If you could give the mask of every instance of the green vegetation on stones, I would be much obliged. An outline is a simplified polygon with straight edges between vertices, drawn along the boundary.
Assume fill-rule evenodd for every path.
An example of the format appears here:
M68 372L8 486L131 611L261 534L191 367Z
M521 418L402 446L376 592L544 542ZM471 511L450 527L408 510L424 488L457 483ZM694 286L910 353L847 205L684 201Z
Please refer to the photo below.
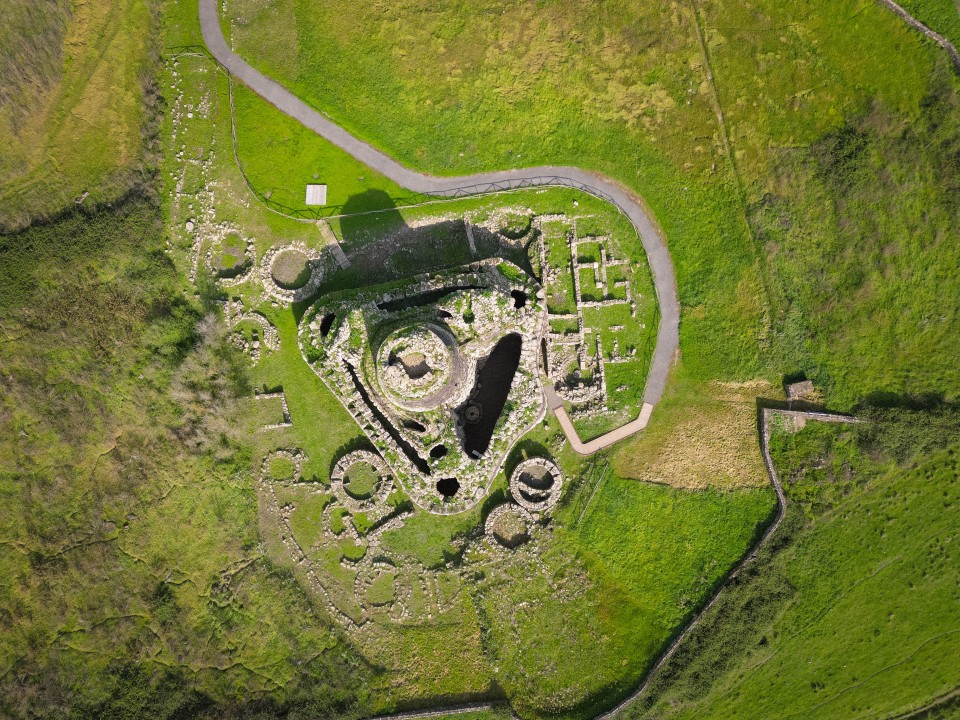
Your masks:
M268 475L270 479L278 481L288 481L293 479L295 475L296 466L293 460L284 455L271 458L268 469Z

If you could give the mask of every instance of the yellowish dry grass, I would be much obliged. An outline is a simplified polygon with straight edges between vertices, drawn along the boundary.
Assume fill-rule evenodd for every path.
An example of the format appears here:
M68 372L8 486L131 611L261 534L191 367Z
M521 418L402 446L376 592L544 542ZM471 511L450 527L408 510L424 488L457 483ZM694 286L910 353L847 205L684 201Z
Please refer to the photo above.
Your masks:
M768 382L759 380L742 383L696 383L680 380L675 391L658 406L647 429L632 442L622 447L613 457L613 469L622 476L693 490L712 488L727 489L764 486L767 482L758 445L756 420L757 414L756 401L758 397L779 397L780 391Z
M62 43L62 67L47 67L48 82L28 88L15 87L28 80L14 77L0 78L8 91L21 99L15 114L10 107L0 113L0 143L9 149L0 165L0 224L15 227L26 223L31 217L54 214L85 191L91 193L88 202L110 201L127 188L132 170L141 153L141 128L143 120L141 77L147 60L151 21L149 4L135 0L112 0L100 2L73 2L63 38L50 41ZM29 37L38 19L33 15L20 17L22 35ZM48 65L60 61L54 52L44 59Z

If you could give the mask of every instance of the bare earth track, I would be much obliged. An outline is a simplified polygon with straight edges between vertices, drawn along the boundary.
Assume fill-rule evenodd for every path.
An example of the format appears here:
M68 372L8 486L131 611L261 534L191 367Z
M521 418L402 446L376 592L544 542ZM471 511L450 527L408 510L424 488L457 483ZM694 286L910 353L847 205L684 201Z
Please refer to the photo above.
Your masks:
M304 102L278 83L259 72L232 51L226 43L220 25L216 0L198 0L202 35L210 53L230 74L277 108L357 159L409 191L442 197L459 197L518 188L558 185L576 188L611 202L631 221L641 239L649 263L661 314L656 343L644 391L644 406L639 418L618 429L585 444L580 441L571 423L563 421L565 414L557 413L569 441L578 452L589 454L643 428L655 405L662 397L679 343L679 322L680 312L673 263L663 238L636 196L618 183L595 173L568 166L542 166L460 176L442 177L419 173L408 168L374 147L356 138Z

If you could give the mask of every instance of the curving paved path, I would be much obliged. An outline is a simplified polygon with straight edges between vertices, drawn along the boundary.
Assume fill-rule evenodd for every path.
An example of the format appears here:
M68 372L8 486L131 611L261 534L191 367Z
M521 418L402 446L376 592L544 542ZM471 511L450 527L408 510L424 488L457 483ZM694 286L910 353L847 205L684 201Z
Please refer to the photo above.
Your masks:
M679 343L679 305L673 264L664 240L635 195L615 181L579 168L562 166L544 166L451 177L440 177L413 171L370 145L356 138L311 107L281 85L252 67L229 48L220 27L217 0L199 0L199 15L203 39L214 58L236 78L281 111L297 120L346 152L408 190L438 196L458 196L483 193L490 190L560 184L575 187L612 202L629 218L639 234L649 262L661 313L656 344L644 392L645 409L640 418L609 434L585 444L581 442L569 420L563 426L569 440L581 452L591 447L592 452L643 428L653 407L662 397Z

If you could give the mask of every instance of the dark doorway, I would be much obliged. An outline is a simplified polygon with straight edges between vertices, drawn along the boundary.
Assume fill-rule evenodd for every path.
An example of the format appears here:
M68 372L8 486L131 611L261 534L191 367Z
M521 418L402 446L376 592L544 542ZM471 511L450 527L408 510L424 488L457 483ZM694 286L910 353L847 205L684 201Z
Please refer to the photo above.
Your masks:
M460 488L459 482L454 478L443 478L438 481L436 485L437 490L443 497L454 497Z

